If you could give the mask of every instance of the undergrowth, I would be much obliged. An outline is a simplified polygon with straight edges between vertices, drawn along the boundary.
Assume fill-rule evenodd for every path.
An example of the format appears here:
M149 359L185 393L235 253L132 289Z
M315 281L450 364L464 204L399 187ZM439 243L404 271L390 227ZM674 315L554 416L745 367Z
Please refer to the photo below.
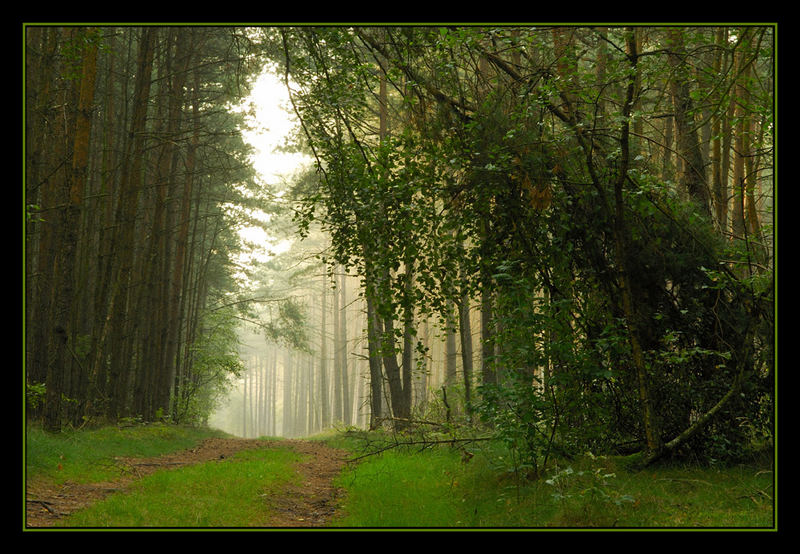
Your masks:
M396 446L368 456L351 440L350 448L359 461L344 472L337 483L347 491L339 516L331 526L356 528L636 528L774 528L774 481L770 461L726 467L716 466L688 466L663 464L639 471L628 470L620 458L587 455L555 464L542 475L533 479L515 469L511 453L492 442L474 443L469 449L440 446L429 448Z

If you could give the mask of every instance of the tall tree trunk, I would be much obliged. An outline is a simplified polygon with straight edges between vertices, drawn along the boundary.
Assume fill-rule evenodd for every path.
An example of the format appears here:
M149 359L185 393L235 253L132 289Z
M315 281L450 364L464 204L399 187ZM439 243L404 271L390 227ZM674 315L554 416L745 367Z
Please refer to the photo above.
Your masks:
M100 33L98 29L86 29L85 36L86 43L82 66L79 97L75 128L75 137L73 153L73 179L69 197L69 228L71 247L63 254L71 259L78 258L80 236L78 234L83 216L84 193L88 180L89 149L92 130L92 114L94 106L95 87L97 72L97 61ZM74 356L71 397L75 403L70 420L74 424L79 424L84 413L89 396L88 386L89 375L85 360L79 360L73 351ZM70 341L75 344L79 327L78 314L72 309L70 325L71 331ZM74 263L73 267L69 269L73 283L76 279ZM81 312L86 313L84 307Z
M720 113L714 118L712 126L711 154L712 174L712 185L715 220L718 228L723 231L726 229L726 216L727 194L722 179L722 139L721 135L722 129L722 122L725 117L725 112L720 109ZM723 63L723 52L727 37L726 27L720 27L717 31L715 37L715 44L718 49L713 61L713 74L720 74Z
M415 341L414 316L414 304L412 299L413 289L414 261L407 258L405 266L405 274L403 277L404 294L405 298L403 309L403 340L402 363L402 388L404 408L407 418L410 418L413 405L412 379L414 360L413 356Z
M341 271L339 289L340 298L339 324L339 339L338 337L341 381L343 416L343 423L347 426L352 425L352 398L349 381L347 355L347 315L346 274L343 267L339 266Z
M154 366L153 385L156 395L153 400L154 408L165 414L170 414L170 395L174 374L171 370L175 357L175 335L172 305L175 300L171 286L173 274L172 259L172 238L171 233L174 223L177 188L177 170L179 157L176 142L180 130L184 89L191 55L189 51L190 45L184 33L170 29L166 45L164 66L166 82L164 86L166 96L166 122L163 139L159 149L156 170L156 210L153 234L153 257L159 260L155 268L154 298L158 308L152 315L152 333L158 344L157 352L152 362Z
M456 317L455 302L450 298L446 299L447 321L445 340L445 374L444 379L446 388L450 388L456 382L457 374L457 363L458 353L456 343Z
M111 305L111 389L109 415L114 419L126 414L131 361L126 351L126 333L130 325L128 309L131 294L130 285L134 259L134 232L136 215L141 187L141 175L146 137L145 129L151 78L155 33L152 28L144 28L141 35L138 58L132 122L130 130L131 140L125 157L126 161L120 185L120 199L117 212L119 238L115 244L119 266L115 277Z
M490 242L492 240L489 233L489 225L488 221L481 221L482 250L481 273L481 353L481 377L483 385L494 385L498 382L494 367L495 349L495 332L493 320L494 290L494 282L492 276L492 271L488 260L489 254L496 246Z
M633 100L635 83L631 76L628 83L625 103L623 107L620 141L621 152L619 173L614 185L615 220L614 227L614 234L619 287L622 301L623 313L626 321L634 366L638 383L638 390L648 455L662 452L662 443L659 425L654 412L650 395L648 378L639 331L639 317L630 282L632 274L630 267L628 230L625 221L623 190L627 177L628 164L630 156L629 147L629 118ZM627 55L632 66L636 65L638 58L635 40L631 32L627 38Z
M73 136L73 119L69 109L75 103L73 86L66 86L56 93L60 102L53 110L51 115L55 120L50 138L50 170L42 186L42 198L47 200L46 210L47 218L41 248L47 247L47 251L40 250L41 283L47 287L40 290L44 300L40 335L46 383L46 395L43 415L45 428L55 431L61 427L63 413L63 401L68 383L67 374L69 369L64 366L72 361L68 355L68 312L70 299L64 296L60 289L64 286L62 243L64 237L72 174L70 170L70 140ZM74 29L61 29L58 34L58 51L73 44Z
M277 436L277 365L278 352L275 349L272 358L271 356L270 375L270 394L268 398L270 412L269 419L270 424L269 429L270 436Z
M302 384L299 380L296 374L302 371L301 367L300 360L295 361L295 357L290 349L286 348L283 353L283 357L282 361L284 380L283 387L284 387L283 396L284 409L283 413L284 421L284 436L297 436L302 434L305 430L302 426L298 425L298 420L294 415L294 407L291 401L294 395L295 391L303 391ZM302 407L302 402L297 403Z
M341 310L340 301L340 294L338 290L336 274L338 267L332 274L332 281L334 285L332 292L333 307L332 311L333 327L333 392L333 420L339 422L343 422L343 400L342 377L341 352L342 348L341 341L341 329L340 331L341 319L340 314Z
M60 35L55 28L28 28L26 36L26 171L25 194L26 207L35 206L42 210L58 204L55 194L56 184L52 171L54 152L48 146L46 138L57 136L54 94L56 63ZM49 325L51 310L52 272L54 251L51 245L57 231L48 220L34 214L26 223L26 376L29 384L46 382L48 360L47 338L50 333Z
M198 96L199 79L195 71L191 102L192 116L190 120L191 135L184 161L183 192L175 195L179 197L178 228L172 265L171 290L169 294L169 311L166 341L167 346L165 356L166 360L164 394L170 390L169 398L173 398L176 392L175 384L178 379L178 371L183 308L185 301L185 278L189 261L187 246L190 224L191 205L195 175L196 152L199 141L198 104ZM190 54L198 46L193 29L190 35L186 63ZM171 400L170 412L174 415L175 401Z
M330 415L328 373L327 326L327 288L328 286L325 265L323 267L321 294L320 339L320 357L319 388L321 416L320 426L324 430L330 423Z
M382 314L380 309L376 309L380 353L389 389L389 394L391 409L391 413L397 427L403 427L410 416L410 407L407 401L406 391L404 390L401 364L397 360L395 341L394 319L391 313ZM383 279L387 283L390 277L388 269L384 269Z
M470 317L470 299L466 289L462 294L458 304L459 322L459 330L461 342L462 369L464 385L465 405L465 411L468 418L472 415L472 400L471 396L473 369L473 358L472 335Z
M80 30L76 35L68 31L67 40L80 44L86 40L86 45L82 48L81 77L79 83L77 112L73 130L67 128L65 139L72 137L72 158L71 168L65 170L63 183L65 202L58 219L60 223L60 243L54 263L55 299L53 307L53 325L54 349L47 371L47 400L45 408L45 427L52 430L60 429L62 422L62 398L71 393L77 393L81 396L72 400L82 400L85 396L85 391L70 390L73 364L80 368L80 362L74 352L75 336L73 322L73 315L75 287L75 261L89 154L89 144L91 128L91 111L94 97L97 55L97 42L93 31Z
M695 202L702 213L710 217L710 200L700 144L694 117L694 109L690 91L690 72L685 60L686 53L681 29L668 30L668 35L671 51L668 56L668 60L674 72L670 81L670 85L673 102L676 139L676 149L682 161L679 183L688 193L690 198Z
M368 354L370 385L370 417L369 428L374 430L378 427L383 416L382 409L382 377L379 340L380 335L377 315L372 294L372 286L369 279L369 275L367 275L367 290L365 295L367 308L367 324Z
M745 29L736 55L736 72L738 76L735 86L735 118L737 122L735 133L733 153L734 157L732 183L733 192L732 223L732 232L734 239L743 241L746 235L745 218L745 197L746 183L745 162L748 156L751 128L751 121L747 110L748 92L746 82L749 75L749 66L744 46L748 42L746 29Z

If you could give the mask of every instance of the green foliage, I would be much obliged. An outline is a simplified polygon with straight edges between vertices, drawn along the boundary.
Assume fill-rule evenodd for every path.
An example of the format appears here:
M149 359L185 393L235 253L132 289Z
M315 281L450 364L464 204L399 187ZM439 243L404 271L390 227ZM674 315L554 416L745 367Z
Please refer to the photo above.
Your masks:
M79 28L63 45L60 52L63 59L63 63L62 78L72 81L80 81L82 74L82 68L83 58L88 48L94 47L100 49L103 45L102 29L98 28Z
M46 384L42 383L26 383L26 403L27 407L33 410L39 409L45 401L46 395Z
M308 333L307 316L302 305L296 299L290 298L279 301L277 316L272 315L262 328L267 339L276 342L281 342L293 348L303 351L308 351L310 347Z
M540 473L553 451L572 456L585 451L628 452L641 447L646 433L638 373L643 372L662 442L676 437L725 395L743 365L749 376L743 394L676 455L705 459L730 458L754 436L769 429L771 346L769 304L772 278L768 253L752 239L730 246L691 197L671 183L656 142L645 147L641 131L621 132L661 118L659 101L648 93L669 84L673 73L666 55L655 55L669 39L662 30L648 29L638 35L654 53L634 61L623 52L632 29L569 29L566 49L554 49L556 29L467 28L291 29L281 33L302 92L294 95L306 136L318 160L321 178L307 194L300 219L303 229L318 219L333 238L333 255L368 278L382 316L400 318L409 306L447 321L447 302L462 296L492 296L496 349L492 364L499 382L482 388L481 416L516 455L516 465ZM385 112L390 134L376 138L362 119L377 112L379 77L388 81ZM706 92L725 88L720 75L705 72L695 102L712 101ZM684 37L693 44L710 45L715 35L701 29ZM626 113L625 82L634 85L634 109ZM403 278L415 267L425 267L409 291ZM633 360L633 342L645 355L641 362ZM511 58L524 44L526 61ZM756 275L742 273L739 268L764 268Z
M635 498L629 494L621 494L612 486L617 473L608 473L604 467L594 467L576 471L570 465L563 469L557 469L544 482L553 488L552 499L559 504L560 511L557 517L566 524L573 526L594 526L613 527L623 513L625 506L636 502Z
M39 205L27 203L26 202L25 209L26 224L38 223L42 223L47 221L39 215L41 208Z
M239 323L233 308L228 307L207 312L203 320L203 331L191 347L192 365L192 374L190 378L183 381L175 400L174 417L176 422L193 424L204 423L220 401L224 399L231 386L231 378L239 376L244 368L238 354L238 338L237 331Z

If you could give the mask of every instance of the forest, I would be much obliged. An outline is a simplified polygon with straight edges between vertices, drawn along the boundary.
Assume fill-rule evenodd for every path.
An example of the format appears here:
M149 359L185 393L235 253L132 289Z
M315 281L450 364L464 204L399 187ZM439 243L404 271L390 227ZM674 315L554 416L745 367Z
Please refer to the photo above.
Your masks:
M490 437L506 444L537 475L554 459L588 451L634 456L643 466L665 458L735 461L754 448L774 445L777 381L775 243L776 26L749 24L723 26L349 25L270 26L144 25L30 25L24 26L24 280L24 415L48 432L125 421L223 425L239 437L304 437L329 428L385 431L407 437ZM243 134L261 124L247 100L258 77L267 70L284 87L295 126L278 149L307 160L283 178L264 179L253 166L257 153ZM244 229L259 229L269 242L255 245Z

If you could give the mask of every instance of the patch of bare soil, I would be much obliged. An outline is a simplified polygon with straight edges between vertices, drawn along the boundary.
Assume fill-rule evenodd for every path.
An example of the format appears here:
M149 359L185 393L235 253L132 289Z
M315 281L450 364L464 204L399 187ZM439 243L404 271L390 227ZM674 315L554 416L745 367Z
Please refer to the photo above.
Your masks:
M265 501L274 515L265 527L324 527L335 512L337 498L340 492L333 486L333 481L346 462L346 453L315 441L292 440L272 441L240 439L212 438L204 441L195 448L154 458L118 458L114 460L124 472L120 478L110 482L81 484L68 482L59 485L45 482L28 482L26 488L26 528L50 527L63 518L114 493L123 491L134 481L158 470L175 468L215 460L220 462L242 450L287 445L297 452L308 456L308 460L299 464L297 469L300 474L300 483L278 492L275 496L265 497Z

